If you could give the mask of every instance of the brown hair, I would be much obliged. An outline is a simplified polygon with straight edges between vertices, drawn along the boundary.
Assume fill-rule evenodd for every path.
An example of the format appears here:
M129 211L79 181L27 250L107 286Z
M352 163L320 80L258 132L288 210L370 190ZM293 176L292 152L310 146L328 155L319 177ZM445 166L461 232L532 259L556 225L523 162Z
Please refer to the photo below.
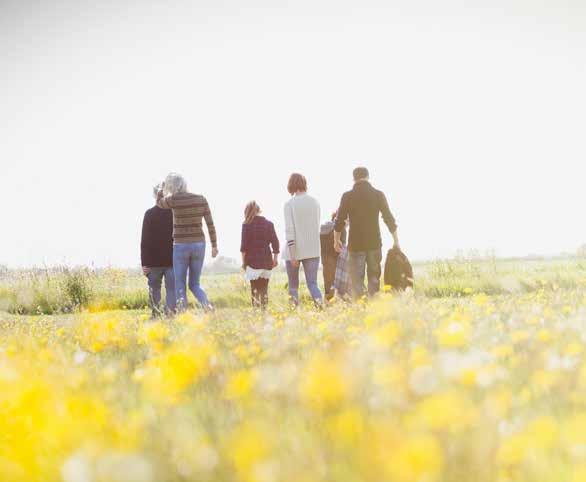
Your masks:
M298 192L307 192L307 182L306 178L302 175L298 173L292 173L289 179L287 188L289 193L292 195Z
M369 178L369 172L367 168L365 167L358 167L353 170L353 175L354 181L357 181Z
M245 214L245 218L244 223L246 224L250 224L253 220L260 212L260 208L256 201L251 201L246 205L244 213Z

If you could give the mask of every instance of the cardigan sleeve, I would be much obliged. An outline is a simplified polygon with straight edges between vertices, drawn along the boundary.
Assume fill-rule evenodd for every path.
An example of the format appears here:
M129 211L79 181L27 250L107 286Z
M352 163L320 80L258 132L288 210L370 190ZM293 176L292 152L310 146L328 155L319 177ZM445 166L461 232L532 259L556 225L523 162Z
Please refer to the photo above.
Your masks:
M288 202L284 207L285 223L286 238L287 246L290 247L295 246L296 242L296 233L292 207Z

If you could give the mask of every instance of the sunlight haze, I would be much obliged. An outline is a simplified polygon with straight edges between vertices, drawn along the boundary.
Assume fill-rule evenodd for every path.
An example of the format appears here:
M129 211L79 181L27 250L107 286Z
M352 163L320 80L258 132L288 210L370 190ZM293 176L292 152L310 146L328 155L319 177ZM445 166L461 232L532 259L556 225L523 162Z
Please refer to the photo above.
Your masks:
M152 189L170 170L183 173L191 190L206 195L216 222L221 256L238 257L244 205L255 198L268 218L275 222L281 242L284 236L283 205L288 198L286 186L290 172L301 172L308 178L309 192L321 202L323 221L336 209L342 193L352 187L352 169L360 164L370 168L373 185L385 192L398 225L402 249L414 260L454 255L459 250L493 250L500 256L573 252L586 241L584 170L586 155L586 5L577 1L361 1L149 2L29 1L0 1L0 158L3 193L0 264L23 266L50 264L138 267L141 223L144 211L153 205ZM385 231L385 248L392 238Z

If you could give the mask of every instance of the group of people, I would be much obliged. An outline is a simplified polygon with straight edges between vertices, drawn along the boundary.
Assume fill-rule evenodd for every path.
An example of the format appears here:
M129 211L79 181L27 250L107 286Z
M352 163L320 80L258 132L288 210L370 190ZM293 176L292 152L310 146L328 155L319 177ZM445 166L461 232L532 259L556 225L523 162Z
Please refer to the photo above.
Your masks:
M321 257L326 301L336 296L362 298L367 291L371 297L380 290L382 244L379 222L381 215L393 238L395 249L399 249L397 226L384 193L371 186L368 170L362 166L353 170L354 187L343 195L339 207L328 222L321 224L321 210L319 202L308 194L307 179L297 172L290 176L287 188L291 197L285 204L284 210L286 243L283 252L288 279L289 298L294 306L299 305L299 271L303 265L307 287L316 306L323 307L324 299L318 283L318 274ZM184 177L172 172L154 190L155 206L145 212L143 221L141 244L141 259L143 272L148 279L150 301L154 316L179 312L187 309L187 287L191 291L204 310L211 312L214 308L201 285L201 277L206 251L206 239L203 226L205 220L211 246L211 254L214 259L218 254L217 236L210 207L204 195L189 192ZM261 215L261 208L254 200L245 206L241 240L242 267L251 288L252 306L264 309L268 306L268 288L272 270L278 266L281 246L273 223ZM161 309L161 290L164 279L166 293L165 307ZM365 289L365 274L369 288Z

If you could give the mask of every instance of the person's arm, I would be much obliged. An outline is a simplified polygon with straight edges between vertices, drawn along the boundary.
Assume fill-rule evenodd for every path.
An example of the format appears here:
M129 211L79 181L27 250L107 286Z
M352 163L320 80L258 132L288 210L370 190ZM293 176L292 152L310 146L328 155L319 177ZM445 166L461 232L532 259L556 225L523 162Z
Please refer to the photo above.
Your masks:
M209 205L206 199L204 197L204 204L205 202L204 211L204 217L207 227L212 247L212 257L215 258L218 254L217 242L217 238L216 231L211 212Z
M247 226L248 225L244 224L242 226L240 251L242 256L242 268L245 269L246 267L246 262L247 240Z
M143 274L147 276L150 271L150 267L147 266L147 262L146 260L147 256L147 252L149 247L149 218L146 212L143 219L141 238L141 263Z
M173 205L172 195L166 196L165 197L162 189L158 191L157 196L156 202L157 206L163 209L172 209Z
M280 249L280 244L273 224L271 222L270 228L271 232L270 233L270 242L273 255L273 268L278 267L278 261Z
M297 265L296 250L296 233L292 207L287 203L284 208L287 249L289 250L290 260L293 265Z
M345 228L345 222L348 217L349 213L349 209L348 202L346 194L344 194L341 199L340 206L339 206L335 222L334 233L334 247L337 252L342 252L343 248L341 237L342 232Z
M341 239L341 235L342 233L335 231L334 232L334 248L338 253L342 252L343 248L343 244Z
M400 249L399 240L397 232L397 225L395 219L390 210L386 196L381 191L380 195L380 206L379 208L382 215L383 219L389 230L393 238L393 248Z

